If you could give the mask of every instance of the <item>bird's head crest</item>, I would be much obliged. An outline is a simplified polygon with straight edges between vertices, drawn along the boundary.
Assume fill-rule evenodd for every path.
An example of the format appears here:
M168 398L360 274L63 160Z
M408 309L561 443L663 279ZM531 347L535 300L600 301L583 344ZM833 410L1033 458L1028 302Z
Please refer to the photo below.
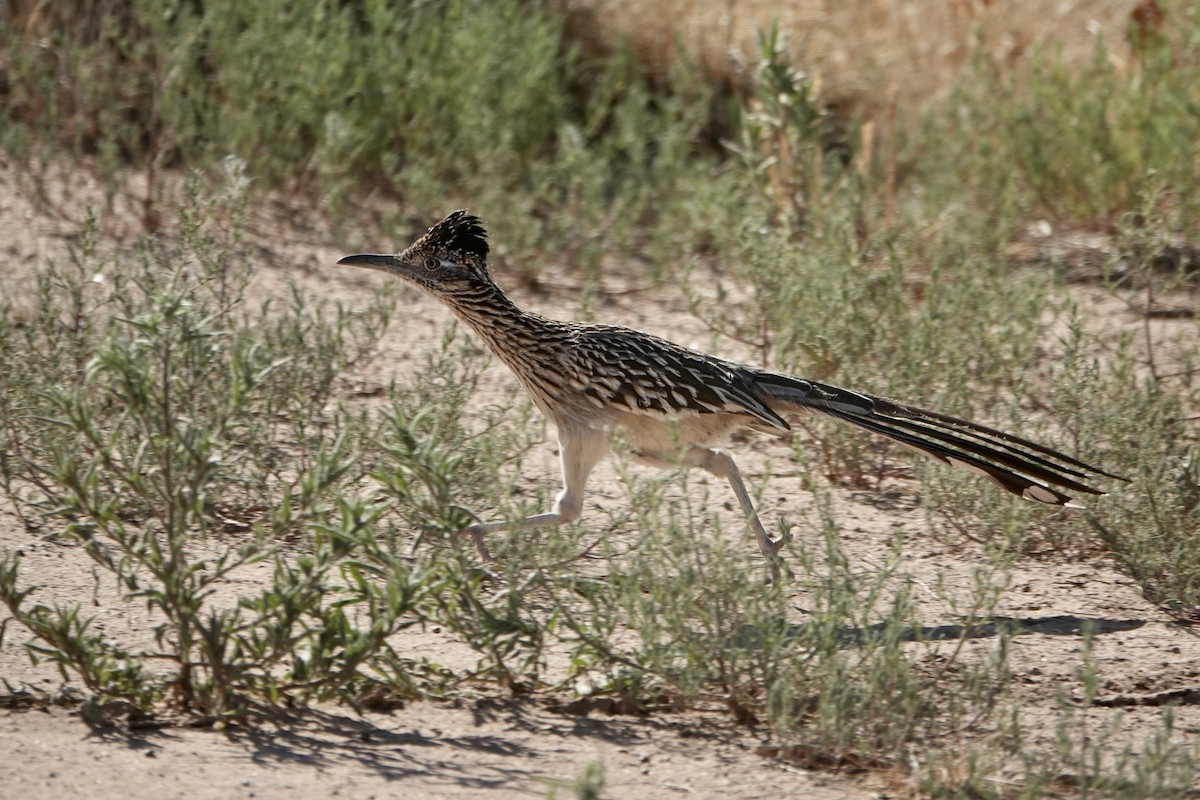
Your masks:
M489 251L486 230L478 218L465 210L456 210L431 227L405 251L405 255L427 254L451 260L472 260L485 269Z

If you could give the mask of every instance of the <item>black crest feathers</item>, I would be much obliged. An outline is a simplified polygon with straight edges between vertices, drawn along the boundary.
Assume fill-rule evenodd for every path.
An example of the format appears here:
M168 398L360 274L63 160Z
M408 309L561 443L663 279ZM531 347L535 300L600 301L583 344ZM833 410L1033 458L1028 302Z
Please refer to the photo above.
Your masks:
M416 247L447 252L458 252L474 256L481 262L486 262L489 251L486 231L478 218L465 210L456 210L430 228L419 240Z

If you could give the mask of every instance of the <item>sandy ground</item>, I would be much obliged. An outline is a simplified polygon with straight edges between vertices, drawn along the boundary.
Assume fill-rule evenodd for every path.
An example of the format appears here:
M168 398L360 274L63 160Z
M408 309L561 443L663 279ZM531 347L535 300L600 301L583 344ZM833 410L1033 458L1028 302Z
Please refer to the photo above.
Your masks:
M809 771L770 756L766 729L734 725L721 713L636 716L564 713L557 698L536 696L519 702L485 697L456 704L415 703L389 713L360 716L337 706L225 730L168 727L95 728L76 709L0 709L0 794L11 797L169 798L478 797L543 797L556 781L574 781L590 763L605 767L607 797L740 797L875 798L907 796L902 778ZM1020 560L997 612L1020 622L1026 633L1013 639L1013 680L1032 725L1051 744L1056 693L1078 694L1082 629L1093 625L1104 705L1083 712L1098 729L1111 724L1125 740L1136 744L1161 723L1161 700L1200 684L1200 640L1153 606L1107 559L1072 561L1045 558ZM284 206L264 206L252 213L253 240L263 254L256 292L282 292L293 279L313 296L365 303L374 274L347 273L331 267L338 256L361 249L385 249L395 243L363 241L352 229L337 238L319 219L299 217ZM863 569L878 568L877 556L899 532L905 539L906 568L920 587L943 583L967 593L982 553L968 546L949 547L928 536L928 521L898 481L902 501L883 503L859 492L832 490L844 546ZM22 550L26 573L44 587L39 600L91 597L99 629L134 640L148 635L138 606L123 602L112 587L93 583L90 562L77 546L41 539L26 531L9 509L0 507L0 550ZM28 289L36 268L63 254L80 229L79 203L96 190L80 183L67 213L37 211L9 169L0 168L0 245L14 298ZM713 336L687 312L685 299L665 291L608 295L602 310L608 320L666 334L683 343L710 349ZM413 293L387 335L381 362L398 372L434 343L451 318L443 308ZM12 685L54 690L61 680L51 668L29 664L22 632L9 624L0 643L0 677ZM953 636L959 621L931 588L919 596L923 625ZM763 519L795 513L795 480L777 476L764 496ZM120 204L100 219L101 240L113 248L129 243L138 232ZM602 465L590 487L589 510L620 503L625 494L612 488L617 475L611 462ZM786 460L787 452L755 441L739 459L749 480L761 479L768 458ZM578 313L568 292L526 296L514 290L519 301L551 315ZM1116 327L1140 324L1110 299L1080 294ZM550 444L542 457L530 458L530 482L558 480ZM1179 737L1194 737L1200 726L1197 705L1176 709ZM413 647L453 660L452 643L425 632ZM966 648L994 647L995 634L984 629ZM746 357L735 345L725 345L723 355ZM695 483L715 495L723 489L700 480ZM734 512L725 530L739 530Z

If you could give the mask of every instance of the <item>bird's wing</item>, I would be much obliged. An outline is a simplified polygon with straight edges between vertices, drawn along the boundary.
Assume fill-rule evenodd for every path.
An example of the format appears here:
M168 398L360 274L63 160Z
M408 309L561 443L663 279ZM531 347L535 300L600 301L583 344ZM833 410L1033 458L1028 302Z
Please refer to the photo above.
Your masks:
M615 406L626 408L632 413L661 418L719 413L743 415L769 429L782 432L790 430L789 424L762 399L743 370L737 366L638 331L610 326L591 326L577 333L570 347L563 350L563 367L585 396L600 408Z

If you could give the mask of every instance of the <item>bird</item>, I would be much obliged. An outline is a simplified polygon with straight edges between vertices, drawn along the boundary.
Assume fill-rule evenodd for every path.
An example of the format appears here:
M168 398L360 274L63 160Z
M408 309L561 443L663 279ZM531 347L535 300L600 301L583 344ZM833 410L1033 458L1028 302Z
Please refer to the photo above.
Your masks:
M410 283L447 305L515 375L541 413L555 426L559 444L563 488L548 511L519 519L474 523L462 530L485 561L493 561L485 537L501 531L518 532L575 522L583 513L585 485L595 465L611 450L615 433L620 430L632 460L658 468L698 468L726 481L739 503L763 557L776 569L782 562L780 552L792 539L789 529L773 539L764 528L733 457L719 446L737 431L753 430L781 436L792 430L788 419L811 411L841 420L982 476L1020 498L1052 506L1083 508L1071 494L1106 495L1084 481L1124 478L1027 439L991 427L868 394L718 358L628 327L552 319L518 307L495 282L488 265L489 243L483 222L466 210L457 210L440 220L399 254L358 254L341 257L336 264L381 271Z

